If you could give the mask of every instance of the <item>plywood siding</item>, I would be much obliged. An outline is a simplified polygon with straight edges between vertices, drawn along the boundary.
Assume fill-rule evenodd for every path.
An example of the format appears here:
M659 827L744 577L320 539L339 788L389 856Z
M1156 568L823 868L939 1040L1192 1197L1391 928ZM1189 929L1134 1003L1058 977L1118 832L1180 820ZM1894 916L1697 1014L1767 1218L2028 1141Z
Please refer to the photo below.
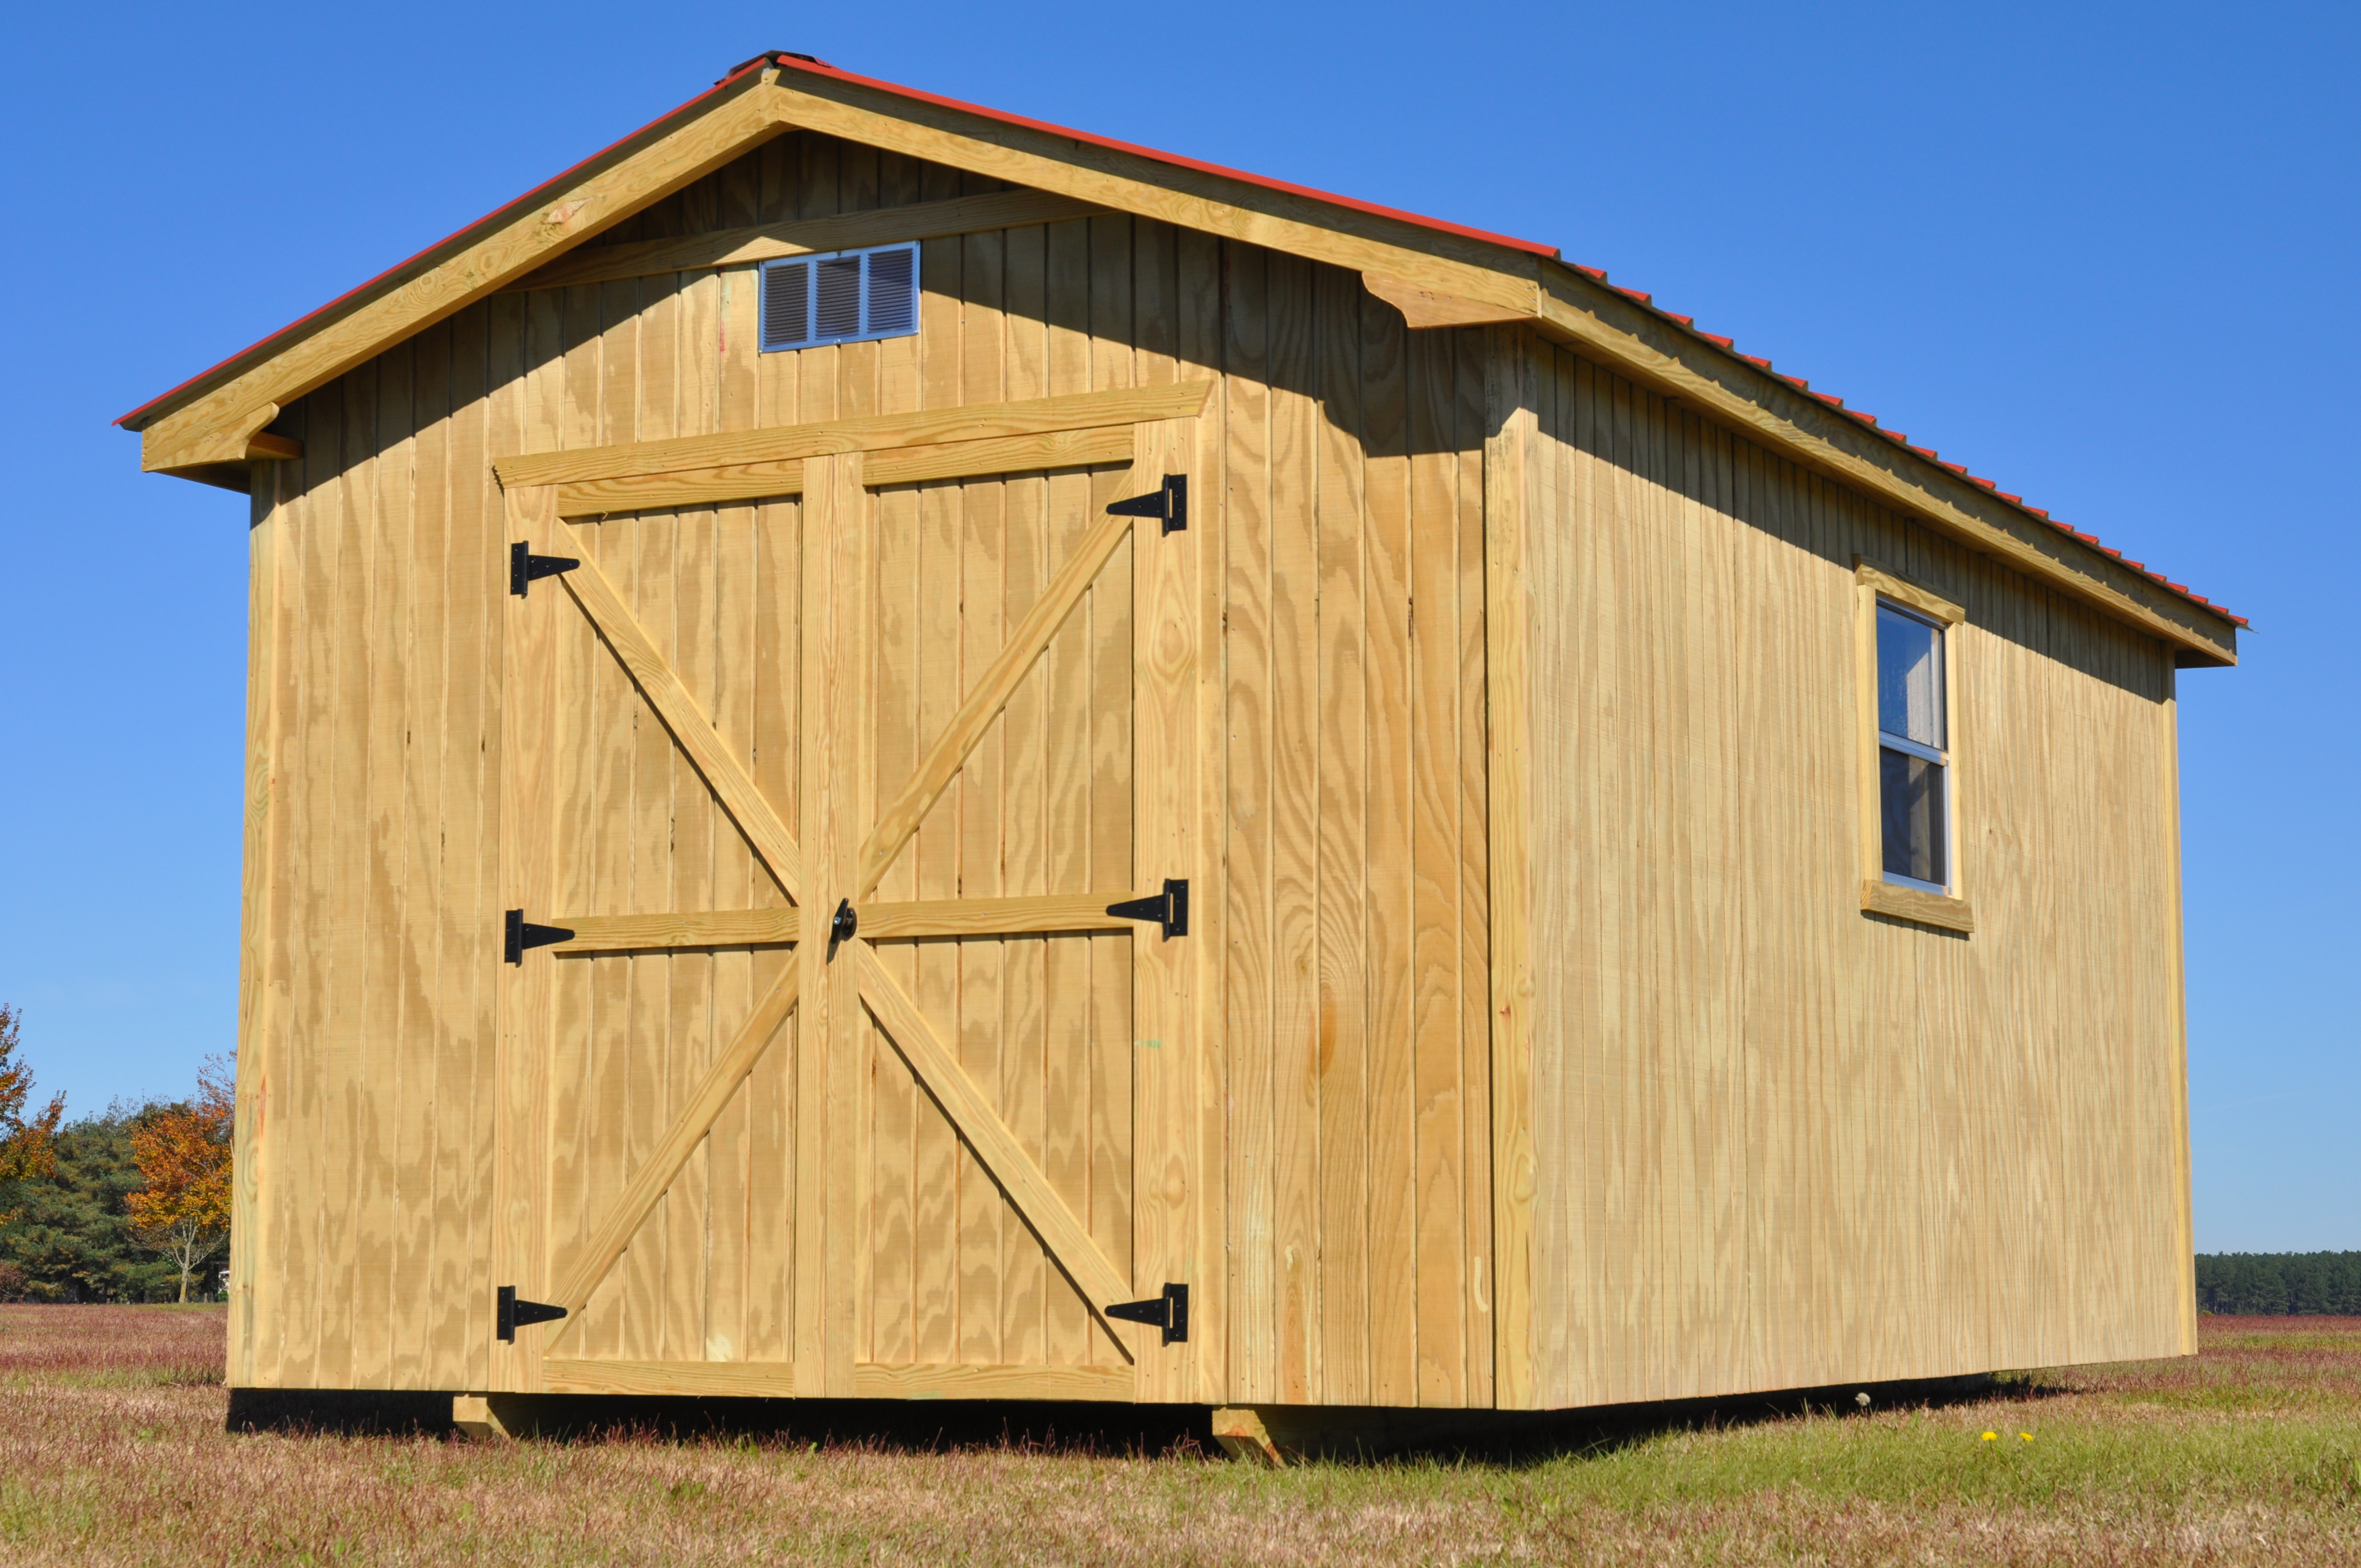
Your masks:
M2171 656L2162 645L1944 541L1570 354L1540 347L1528 391L1538 433L1524 543L1529 619L1532 1031L1531 1402L1565 1406L2176 1354L2191 1351ZM1854 558L1864 555L1967 608L1956 640L1959 849L1976 927L1972 937L1862 913L1858 895Z
M1489 1250L1482 751L1481 444L1483 361L1477 334L1407 334L1399 313L1363 294L1351 276L1265 251L1227 247L1224 280L1225 634L1226 1036L1230 1071L1231 1398L1240 1402L1488 1404L1491 1350L1482 1277Z
M257 1386L465 1387L482 1381L489 1280L485 1212L490 1154L491 955L497 956L498 605L504 589L504 529L483 454L504 422L487 389L521 364L515 324L478 313L434 329L310 398L291 415L307 456L274 468L258 499L257 574L270 582L269 613L255 624L251 729L269 742L249 797L247 1003L240 1051L243 1159L252 1175L232 1376Z
M302 400L281 427L306 444L258 504L254 744L267 759L249 840L247 1086L253 1221L239 1256L253 1318L233 1346L239 1380L263 1386L484 1387L488 1367L505 523L488 463L511 454L1198 378L1217 379L1193 528L1211 531L1206 679L1220 696L1203 774L1218 810L1201 970L1219 1123L1188 1177L1214 1217L1198 1265L1208 1398L1454 1405L1490 1400L1481 334L1411 332L1351 274L1127 217L1085 217L925 242L917 337L767 356L756 353L751 267L497 295ZM796 1113L790 1023L575 1329L592 1355L631 1361L782 1361L792 1354L793 1249L761 1216L784 1212ZM873 1057L866 1282L904 1281L867 1313L865 1354L939 1363L1103 1356L936 1109ZM1123 1100L1074 1087L1123 1070L1104 1047L1129 1036L1111 937L1013 939L895 959L903 982L986 1078L1110 1247L1129 1236ZM785 821L796 820L794 584L802 509L792 500L585 524L593 554ZM785 957L775 950L562 959L554 1005L582 1044L548 1068L553 1250L601 1212ZM560 728L556 884L588 913L761 905L779 894L586 627L558 645L578 707ZM878 620L904 630L879 655L876 751L912 750L1034 593L1092 477L1073 472L880 494ZM1047 802L1130 799L1118 739L1063 731L1096 679L1085 637L1057 641L890 876L889 897L1062 887L1103 850L1052 833ZM608 244L990 192L997 183L804 133L780 137L601 237ZM917 571L897 598L895 552L957 568ZM1012 1029L1048 1053L1023 1064L1000 1055Z

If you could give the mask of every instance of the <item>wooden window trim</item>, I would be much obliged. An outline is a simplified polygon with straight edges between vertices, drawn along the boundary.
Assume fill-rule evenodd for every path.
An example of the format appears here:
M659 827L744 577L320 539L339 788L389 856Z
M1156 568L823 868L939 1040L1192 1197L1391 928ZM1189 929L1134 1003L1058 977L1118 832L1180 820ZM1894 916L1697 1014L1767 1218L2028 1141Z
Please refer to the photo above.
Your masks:
M1967 620L1962 608L1862 557L1856 557L1856 729L1859 782L1860 907L1863 911L1970 935L1975 927L1968 894L1968 866L1960 823L1967 745L1960 729L1959 696L1961 640L1954 634ZM1882 792L1877 719L1877 607L1882 598L1940 622L1944 630L1943 664L1947 774L1944 792L1949 894L1934 894L1889 883L1884 878L1882 836Z

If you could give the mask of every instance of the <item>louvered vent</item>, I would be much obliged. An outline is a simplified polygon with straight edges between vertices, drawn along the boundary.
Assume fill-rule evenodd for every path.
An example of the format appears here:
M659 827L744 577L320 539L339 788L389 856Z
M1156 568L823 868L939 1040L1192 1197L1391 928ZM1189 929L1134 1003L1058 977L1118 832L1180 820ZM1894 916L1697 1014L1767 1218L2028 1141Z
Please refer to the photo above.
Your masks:
M908 334L917 330L917 245L908 244L866 250L766 262L762 270L762 348L771 351Z
M868 331L874 335L891 335L910 333L916 330L915 247L872 252L869 256Z
M798 346L809 342L809 264L801 260L772 266L763 272L763 345L766 350Z

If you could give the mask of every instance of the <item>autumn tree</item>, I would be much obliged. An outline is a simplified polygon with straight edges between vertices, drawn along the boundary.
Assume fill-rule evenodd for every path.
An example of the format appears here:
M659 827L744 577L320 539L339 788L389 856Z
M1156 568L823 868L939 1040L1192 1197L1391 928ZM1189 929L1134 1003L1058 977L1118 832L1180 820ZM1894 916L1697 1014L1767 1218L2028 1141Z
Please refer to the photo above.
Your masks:
M44 1111L27 1120L24 1113L33 1092L34 1081L29 1066L16 1059L21 1019L20 1011L0 1004L0 1225L15 1217L11 1204L22 1183L55 1174L54 1146L64 1107L63 1094L54 1096Z
M125 1201L139 1244L160 1254L180 1271L180 1300L187 1301L189 1283L203 1264L226 1243L229 1232L235 1102L231 1069L221 1058L208 1057L199 1072L197 1095L190 1102L159 1108L143 1116L131 1131L134 1153L144 1185Z

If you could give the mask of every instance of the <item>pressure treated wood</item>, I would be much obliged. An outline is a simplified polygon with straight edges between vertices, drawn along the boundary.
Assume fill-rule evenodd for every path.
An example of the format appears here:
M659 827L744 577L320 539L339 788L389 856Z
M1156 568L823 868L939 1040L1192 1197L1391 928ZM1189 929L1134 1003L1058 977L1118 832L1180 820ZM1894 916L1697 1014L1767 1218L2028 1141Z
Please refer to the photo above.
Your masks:
M853 885L856 896L866 898L990 726L997 719L1009 696L1087 590L1117 545L1131 534L1133 519L1109 516L1098 521L983 673L900 792L879 809L877 821L862 848Z
M1530 360L1541 514L1565 524L1525 530L1531 765L1533 940L1532 1281L1525 1346L1537 1405L1682 1397L1734 1382L1761 1387L2183 1350L2180 1179L2167 798L2170 648L1745 442L1589 362L1543 346ZM1861 883L1859 733L1874 667L1859 663L1860 555L1963 616L1952 637L1955 799L1975 879L1972 923L1930 896L1890 920Z
M594 1288L626 1250L656 1201L662 1198L771 1043L798 997L798 970L784 968L727 1048L706 1071L688 1096L683 1111L638 1169L610 1214L596 1227L588 1245L567 1259L553 1300L572 1315L581 1312ZM563 1328L550 1335L552 1344L566 1336Z
M771 134L777 123L748 82L713 104L707 112L657 137L618 147L586 169L575 185L553 202L515 214L450 255L438 255L389 292L381 293L167 415L143 432L143 467L155 472L247 457L251 437L274 421L285 405L399 340L463 308L476 296L529 270L548 257L695 181Z
M1129 1299L1133 1289L1126 1275L1103 1255L1083 1223L1076 1217L967 1075L911 999L879 963L868 943L855 943L850 955L857 971L860 995L963 1138L972 1144L996 1182L1009 1194L1059 1265L1097 1306Z
M1128 459L1132 444L1131 425L1120 424L878 451L867 455L864 481L873 488L1027 471L1096 466ZM797 496L803 490L802 459L778 460L559 485L559 515L573 518L628 511L685 509L731 501Z
M766 259L932 239L1089 215L1098 209L1058 194L1017 187L991 192L838 215L613 245L590 245L576 250L508 286L512 290L556 288L753 263Z
M1207 388L1201 383L1158 389L1091 393L930 411L862 415L772 429L654 440L568 451L538 453L499 461L495 467L504 487L547 486L641 477L946 443L1044 434L1195 414L1202 406Z
M697 265L494 293L291 400L271 428L302 445L256 488L240 1067L242 1214L230 1365L241 1386L808 1397L1147 1398L1263 1409L1542 1407L2173 1353L2188 1344L2187 1208L2169 636L1930 525L1923 507L1796 460L1790 437L1680 401L1514 323L1450 325L1444 278L1290 253L1093 199L1093 209L922 240L920 330L906 338L763 355L751 269ZM1953 705L1973 930L1862 908L1856 554L1961 612ZM607 251L939 221L914 209L1058 213L990 172L795 130L616 222ZM1186 1346L1102 1313L1170 1280L1192 1291ZM1105 513L1170 473L1191 480L1186 532ZM489 1312L499 1285L579 1310L499 1343ZM1105 914L1186 876L1189 936ZM511 542L586 565L509 594ZM504 909L577 935L501 962ZM858 935L821 938L840 899Z
M755 785L745 766L719 734L692 695L619 596L594 558L573 557L582 563L558 578L630 673L653 708L700 771L790 899L797 899L805 880L801 850L775 811Z
M665 199L698 175L795 126L977 178L1359 271L1368 288L1424 329L1514 321L1609 363L1813 466L1860 486L2169 640L2200 663L2235 663L2233 625L2118 562L1996 501L1931 459L1872 434L1717 342L1683 331L1598 279L1526 247L1096 143L772 60L717 84L719 90L591 161L568 194L544 209L496 214L377 284L169 399L142 425L145 466L245 489L238 468L251 459L281 456L262 434L291 401L370 354L515 280L520 272ZM589 267L562 275L579 287L629 280ZM907 195L876 206L910 209ZM876 202L873 178L859 207Z

